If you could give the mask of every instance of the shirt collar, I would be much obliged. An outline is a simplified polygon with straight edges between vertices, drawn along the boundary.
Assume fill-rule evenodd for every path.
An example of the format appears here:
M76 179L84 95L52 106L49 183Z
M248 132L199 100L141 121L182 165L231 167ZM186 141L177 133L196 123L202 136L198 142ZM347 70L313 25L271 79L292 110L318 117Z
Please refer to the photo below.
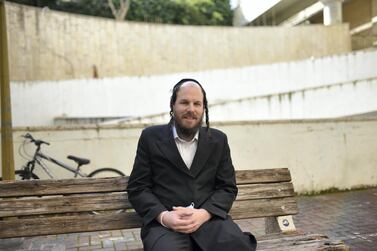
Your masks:
M192 142L196 140L198 140L199 134L199 128L197 131L194 137L191 141L187 141L179 137L176 129L175 125L172 126L173 135L174 139L177 139L183 142Z

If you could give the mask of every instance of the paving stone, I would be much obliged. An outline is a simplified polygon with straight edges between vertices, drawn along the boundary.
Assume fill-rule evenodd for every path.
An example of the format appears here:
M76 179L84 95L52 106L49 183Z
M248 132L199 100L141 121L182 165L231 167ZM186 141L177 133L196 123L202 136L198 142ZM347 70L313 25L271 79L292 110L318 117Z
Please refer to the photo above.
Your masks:
M115 243L115 250L119 251L122 250L127 250L127 247L126 242L119 242Z
M94 249L91 251L115 251L115 249L113 248L102 248L98 249Z
M109 248L114 247L114 244L112 240L106 239L104 240L102 240L102 246L105 248Z
M111 236L111 232L109 231L103 231L99 232L99 237L102 238L106 238Z
M126 243L127 245L128 250L138 249L143 247L141 242L134 242L132 243Z
M94 236L90 236L90 245L97 245L101 244L101 240L98 236L92 235Z
M42 245L40 250L53 251L65 251L66 249L66 248L65 244L57 244L53 243L55 244L47 243L49 244L44 244Z
M100 245L91 245L93 246L80 247L79 250L80 251L96 250L104 248Z
M119 237L123 236L122 232L119 230L114 230L116 231L111 231L111 236L114 237Z
M9 238L7 239L0 239L0 250L10 251L12 250L16 250L24 247L24 239L26 238Z

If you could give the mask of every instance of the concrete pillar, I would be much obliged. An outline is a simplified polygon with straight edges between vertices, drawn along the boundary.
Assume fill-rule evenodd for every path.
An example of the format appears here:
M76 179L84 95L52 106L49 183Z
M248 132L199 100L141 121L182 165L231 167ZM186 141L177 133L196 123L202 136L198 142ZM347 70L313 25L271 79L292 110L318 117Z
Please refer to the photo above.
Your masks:
M248 20L245 17L243 13L243 10L240 3L240 0L236 0L236 7L233 11L233 26L244 26L248 24Z
M323 11L323 15L324 25L330 25L342 23L342 4L343 0L320 0L324 6Z

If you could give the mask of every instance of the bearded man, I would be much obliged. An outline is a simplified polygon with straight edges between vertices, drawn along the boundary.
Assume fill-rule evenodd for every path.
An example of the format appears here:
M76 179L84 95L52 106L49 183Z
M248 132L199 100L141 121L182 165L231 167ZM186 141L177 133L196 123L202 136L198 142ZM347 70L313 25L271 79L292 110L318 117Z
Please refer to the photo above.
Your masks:
M130 202L138 214L142 217L143 224L141 235L145 251L253 251L256 247L256 241L252 234L242 232L238 225L234 223L228 213L237 194L235 176L226 135L220 131L209 127L208 107L206 93L200 83L193 79L183 79L174 86L170 102L170 109L171 121L166 125L153 126L143 130L139 140L135 161L127 189ZM202 127L204 112L206 120L206 127Z

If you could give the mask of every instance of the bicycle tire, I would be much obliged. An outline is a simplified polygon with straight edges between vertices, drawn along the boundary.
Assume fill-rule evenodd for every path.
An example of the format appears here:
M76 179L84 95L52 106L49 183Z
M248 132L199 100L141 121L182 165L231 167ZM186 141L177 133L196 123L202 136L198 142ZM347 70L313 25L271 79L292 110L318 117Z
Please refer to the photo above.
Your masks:
M15 173L15 175L18 175L21 179L22 180L38 179L40 178L36 175L37 174L31 173L31 177L27 178L26 179L25 175L22 175L26 172L23 170L16 170Z
M124 176L126 175L122 172L116 169L112 168L100 168L92 172L87 176L90 177L96 177L94 178L103 177L113 177Z

